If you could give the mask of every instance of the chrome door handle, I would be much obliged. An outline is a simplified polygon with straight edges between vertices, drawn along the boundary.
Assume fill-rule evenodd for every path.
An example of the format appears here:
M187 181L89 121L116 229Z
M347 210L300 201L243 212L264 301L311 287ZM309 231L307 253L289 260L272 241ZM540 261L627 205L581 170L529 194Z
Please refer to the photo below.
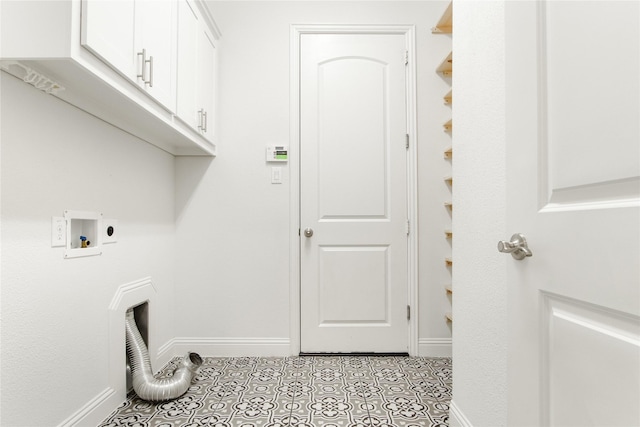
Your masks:
M309 238L313 236L313 230L310 228L306 228L304 231L304 236Z
M527 242L524 235L517 233L512 236L510 241L498 241L498 248L499 252L506 253L511 253L514 259L518 260L522 260L526 257L532 257L532 252L528 247Z

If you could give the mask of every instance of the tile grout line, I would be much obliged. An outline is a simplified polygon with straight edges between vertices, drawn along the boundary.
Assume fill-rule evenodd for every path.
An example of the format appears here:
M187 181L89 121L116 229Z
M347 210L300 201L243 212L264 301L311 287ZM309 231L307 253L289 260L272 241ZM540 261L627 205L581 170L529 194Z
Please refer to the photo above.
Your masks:
M226 386L225 382L220 381L221 391L220 395L215 403L213 411L210 417L212 418L216 416L216 412L219 408L222 400L225 396L227 392L226 391ZM229 370L231 369L230 364L231 361L235 360L235 358L228 358L225 362L225 368L223 377L219 379L222 380L228 377Z
M365 406L367 413L367 415L370 425L372 421L368 402L366 397L367 393L368 385L368 381L361 381L367 386L362 392L362 396L364 400ZM369 358L369 356L366 356L367 366L371 366ZM372 380L373 382L373 378L372 376ZM368 370L371 371L371 369Z
M422 381L426 386L431 394L431 397L436 400L437 403L442 404L446 404L447 406L451 405L437 397L437 393L432 386L431 382L423 375L421 370L414 367L418 373ZM429 407L429 403L421 392L419 395L420 401L426 406ZM427 362L430 369L434 367L431 362Z
M295 402L296 392L295 388L293 389L292 390L292 394L291 407L289 413L288 427L289 426L291 426L293 410ZM295 359L292 358L293 365L295 366L295 374L299 373L298 372L299 367L299 363L295 363ZM297 377L297 375L294 375L294 381ZM297 356L298 358L301 356Z
M436 399L438 403L444 403L441 399L437 397L437 394L432 386L431 388L431 383L425 378L421 375L423 380L427 385L432 393L434 398ZM432 367L431 363L430 366L431 367Z
M252 374L255 373L258 364L259 358L255 357L232 357L227 359L227 367L231 370L231 362L235 362L239 360L246 360L250 361L250 368L248 371L247 379L241 385L245 386L248 391L252 380ZM222 385L223 389L220 398L219 397L217 408L220 408L220 404L224 398L234 395L232 391L227 390L226 383L231 382L235 383L236 381L232 379L230 375L228 375L229 380ZM244 397L244 391L238 391L238 397ZM233 418L233 413L228 417L230 422ZM213 414L215 416L215 409Z
M417 367L413 364L413 360L410 365L412 369L413 369L417 372L419 376L419 380L420 380L425 384L428 389L428 391L432 393L435 399L435 394L435 393L428 380L422 373L422 371L419 366ZM422 393L418 393L418 396L423 404L426 403L424 398L422 395ZM408 379L409 384L413 386L416 386L409 380ZM436 400L440 401L436 397Z

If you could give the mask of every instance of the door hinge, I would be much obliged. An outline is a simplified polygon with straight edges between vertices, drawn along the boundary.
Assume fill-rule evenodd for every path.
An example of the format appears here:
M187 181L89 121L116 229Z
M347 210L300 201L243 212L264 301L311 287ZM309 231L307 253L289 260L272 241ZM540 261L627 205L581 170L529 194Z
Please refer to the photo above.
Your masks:
M299 237L301 234L301 230L299 227L298 233Z
M405 144L405 148L408 149L409 147L409 134L406 134Z
M407 305L407 320L410 320L411 316L411 312L410 307L411 306Z
M410 220L407 220L406 225L406 234L409 235L410 233Z
M405 51L405 56L404 61L405 59L405 65L408 65L409 61L409 56L408 51Z

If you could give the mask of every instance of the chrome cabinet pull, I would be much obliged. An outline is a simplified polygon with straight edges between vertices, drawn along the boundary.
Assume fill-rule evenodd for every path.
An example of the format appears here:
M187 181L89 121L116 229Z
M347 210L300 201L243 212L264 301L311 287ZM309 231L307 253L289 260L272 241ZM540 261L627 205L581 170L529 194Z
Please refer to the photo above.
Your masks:
M149 63L149 81L144 83L149 84L150 87L153 87L153 71L154 67L153 56L150 56L149 60L147 61L145 61Z
M142 78L142 82L146 83L146 65L147 61L146 56L146 49L142 48L142 52L137 53L138 57L142 56L141 67L141 73L136 75L138 78Z
M512 257L517 260L522 260L527 257L532 257L532 252L528 247L527 242L524 235L517 233L512 236L510 241L498 241L498 248L499 252L506 253L511 253Z
M143 48L141 52L137 53L137 57L142 57L141 66L141 73L136 76L142 79L143 83L153 87L153 56L150 56L148 60L146 54L146 49ZM147 79L147 64L149 67L149 79Z
M198 110L199 119L198 120L198 129L204 131L204 113L205 115L204 109L199 109L201 110Z

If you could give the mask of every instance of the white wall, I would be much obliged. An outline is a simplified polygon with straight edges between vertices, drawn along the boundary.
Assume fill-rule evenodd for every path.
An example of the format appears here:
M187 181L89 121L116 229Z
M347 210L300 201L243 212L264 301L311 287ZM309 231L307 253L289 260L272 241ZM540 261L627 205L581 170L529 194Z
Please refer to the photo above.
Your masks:
M442 98L449 85L433 71L450 50L450 37L432 35L430 30L446 6L446 2L246 2L208 2L223 35L220 48L219 155L216 159L177 158L177 241L178 247L177 288L186 292L177 294L177 336L204 342L203 338L256 338L288 340L290 308L295 302L289 301L290 211L290 170L284 165L284 184L270 184L270 165L265 163L265 145L289 143L289 72L290 24L318 23L373 24L416 24L418 67L420 258L420 339L448 339L451 333L443 314L451 309L443 286L452 279L443 262L451 249L442 231L449 226L450 218L442 203L452 197L442 178L450 173L448 164L443 160L442 150L449 141L441 126L452 114L443 104ZM290 351L286 345L279 350Z
M108 345L108 305L118 286L151 275L157 294L156 347L177 337L213 340L257 338L257 343L289 342L289 294L289 172L285 166L284 185L270 185L270 168L264 161L264 145L289 142L289 24L319 23L416 24L418 59L418 140L420 232L420 339L426 341L450 338L450 329L443 317L451 305L442 287L451 279L442 259L452 250L442 234L451 219L441 203L451 197L442 177L449 174L449 164L442 159L442 149L450 142L441 125L451 114L441 101L449 85L433 71L450 49L451 38L430 32L447 2L211 2L211 8L224 36L221 41L219 157L215 158L175 158L109 125L2 73L1 112L2 174L1 407L3 425L54 425L63 421L107 387ZM63 260L63 248L50 248L50 216L60 216L65 209L97 211L119 220L119 243L105 247L100 257ZM39 401L39 411L32 411L32 401Z
M108 306L118 286L150 275L157 292L157 323L151 325L158 347L173 337L173 305L175 241L174 208L174 157L4 73L0 73L1 85L1 208L2 240L1 281L2 344L1 353L1 404L2 426L56 426L108 387ZM51 216L62 216L64 209L95 211L119 220L119 242L105 246L101 256L64 260L64 248L51 248Z
M506 297L506 257L496 250L497 241L507 235L505 209L505 41L504 2L455 0L454 5L454 34L453 38L454 66L454 102L453 111L455 127L453 139L454 155L453 163L455 183L454 194L453 286L454 290L453 313L454 317L453 334L454 383L451 425L498 426L506 425L507 320Z

